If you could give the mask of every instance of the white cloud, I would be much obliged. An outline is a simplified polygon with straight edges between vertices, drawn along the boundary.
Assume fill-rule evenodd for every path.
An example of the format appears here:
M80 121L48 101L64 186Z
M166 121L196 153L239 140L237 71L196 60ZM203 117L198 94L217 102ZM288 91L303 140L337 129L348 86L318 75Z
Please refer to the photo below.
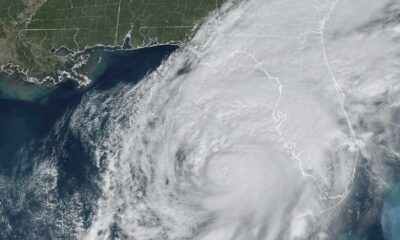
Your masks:
M391 39L378 34L354 32L356 28L375 16L385 4L362 5L364 15L349 17L358 8L354 1L296 1L292 0L272 1L252 0L233 5L218 18L211 17L186 47L169 58L156 73L150 75L135 89L122 88L115 90L123 96L113 102L115 118L126 117L124 124L117 120L112 121L98 151L99 156L107 154L108 169L104 175L104 196L99 202L97 215L86 237L92 238L109 236L109 225L115 222L124 234L139 239L177 239L187 237L197 239L309 239L312 235L324 240L327 235L323 232L330 222L330 213L348 194L357 161L360 156L358 150L363 143L354 127L359 117L369 109L368 105L353 105L357 98L368 101L390 90L387 84L396 80L397 72L387 68L398 63L391 61L395 54ZM90 95L75 115L81 119L80 111L87 111L95 100ZM184 66L190 67L183 75L175 75ZM345 28L346 35L335 38Z

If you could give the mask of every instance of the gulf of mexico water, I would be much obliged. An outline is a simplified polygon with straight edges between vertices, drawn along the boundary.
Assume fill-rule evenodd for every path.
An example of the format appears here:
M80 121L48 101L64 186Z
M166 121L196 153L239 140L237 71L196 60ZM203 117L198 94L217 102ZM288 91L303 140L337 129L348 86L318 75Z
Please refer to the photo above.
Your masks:
M89 226L96 202L101 193L98 183L102 167L93 162L91 153L83 144L77 133L71 130L70 125L71 114L87 93L108 91L119 84L130 85L134 86L146 75L158 67L164 59L178 48L173 45L164 45L126 51L98 49L94 52L92 57L96 58L97 64L90 70L94 82L88 87L80 88L72 81L66 81L56 86L35 86L24 83L13 82L7 79L0 80L0 239L76 239L78 229L84 229Z
M79 128L73 128L72 117L78 105L85 101L85 97L90 94L92 98L97 95L119 98L125 96L114 90L133 87L162 63L178 47L168 45L125 51L114 51L98 49L93 52L94 66L90 73L94 83L84 88L80 88L71 80L55 86L34 86L20 82L16 83L8 80L0 81L0 239L79 239L80 233L91 226L94 215L99 210L97 204L99 197L103 195L101 185L101 175L105 169L104 163L94 161L96 153L87 147ZM400 219L400 188L396 180L382 195L376 193L367 167L360 167L357 172L354 188L339 218L344 220L333 225L328 239L351 240L378 240L382 239L391 240L399 239ZM96 131L89 131L92 139L100 139L104 129L113 124L106 124L112 117L107 113L116 106L111 103L98 109L102 114L101 118L89 119L97 114L89 111L84 121L103 121L94 125L99 126ZM109 226L110 239L122 238L117 224ZM183 153L177 155L181 162ZM98 102L105 100L100 96ZM165 184L170 184L168 179Z

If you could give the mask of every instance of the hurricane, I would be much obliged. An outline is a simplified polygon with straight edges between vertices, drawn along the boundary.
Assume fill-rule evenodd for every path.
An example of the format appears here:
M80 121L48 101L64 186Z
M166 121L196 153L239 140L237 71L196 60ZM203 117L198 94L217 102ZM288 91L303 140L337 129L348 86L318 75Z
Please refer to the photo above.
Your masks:
M67 230L76 239L106 239L167 240L171 239L220 240L377 239L375 233L380 231L387 240L398 239L398 192L396 172L399 168L399 106L400 74L399 47L400 28L398 17L400 6L397 1L303 0L231 0L210 14L186 44L164 59L154 71L146 73L137 84L119 82L106 91L96 90L85 92L81 100L62 119L74 138L78 139L96 173L90 180L96 187L96 197L86 197L84 188L64 202L61 226L72 221ZM51 161L44 161L36 170L56 178L59 173ZM55 187L51 181L43 188L44 194ZM51 198L47 208L53 214L53 210ZM52 158L47 152L38 158ZM84 208L84 202L90 202L91 209Z
M80 237L90 239L106 239L115 235L122 239L331 239L334 231L347 227L336 221L342 217L356 193L358 167L368 166L370 179L390 171L384 167L389 155L399 156L393 149L397 142L385 129L397 132L398 125L391 123L398 104L396 98L399 72L396 42L399 32L396 20L387 17L386 13L395 8L396 2L316 1L272 1L251 0L226 3L220 11L210 14L206 22L185 47L172 54L156 71L148 75L134 87L121 85L104 94L93 93L87 94L72 116L71 126L91 150L97 165L103 168L100 183L102 194L98 201L92 224ZM390 179L381 178L376 184L377 191L382 190ZM360 218L368 214L354 211ZM99 128L104 133L96 134Z

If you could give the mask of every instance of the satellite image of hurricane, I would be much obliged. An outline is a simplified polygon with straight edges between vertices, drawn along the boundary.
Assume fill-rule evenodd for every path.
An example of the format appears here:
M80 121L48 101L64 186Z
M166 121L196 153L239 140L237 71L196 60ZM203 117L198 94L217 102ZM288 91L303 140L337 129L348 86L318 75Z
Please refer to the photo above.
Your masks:
M400 240L400 0L68 0L0 0L0 239L11 240L37 239L140 240Z

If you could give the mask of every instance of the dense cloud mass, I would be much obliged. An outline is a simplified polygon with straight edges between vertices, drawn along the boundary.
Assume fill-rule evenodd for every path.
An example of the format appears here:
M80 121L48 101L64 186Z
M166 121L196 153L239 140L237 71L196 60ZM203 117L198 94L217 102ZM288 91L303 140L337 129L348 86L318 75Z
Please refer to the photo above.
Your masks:
M136 87L118 85L111 93L89 93L74 114L71 126L93 152L98 165L104 167L101 179L102 195L97 204L97 211L88 230L82 230L79 236L91 239L113 237L124 239L197 239L201 240L230 239L338 239L347 226L359 226L361 236L368 227L361 226L379 218L373 198L379 199L386 187L396 181L392 171L400 155L396 150L400 146L397 137L399 76L398 43L400 31L397 15L398 4L387 0L375 1L282 0L278 1L250 0L226 3L221 10L213 14L185 47L172 55L156 72L151 74ZM360 210L361 203L353 205L360 193L372 199L371 210ZM105 122L103 111L111 106L112 112ZM100 136L91 134L101 127L106 132ZM358 186L366 177L370 183L366 188ZM388 233L392 230L389 225L382 228Z

